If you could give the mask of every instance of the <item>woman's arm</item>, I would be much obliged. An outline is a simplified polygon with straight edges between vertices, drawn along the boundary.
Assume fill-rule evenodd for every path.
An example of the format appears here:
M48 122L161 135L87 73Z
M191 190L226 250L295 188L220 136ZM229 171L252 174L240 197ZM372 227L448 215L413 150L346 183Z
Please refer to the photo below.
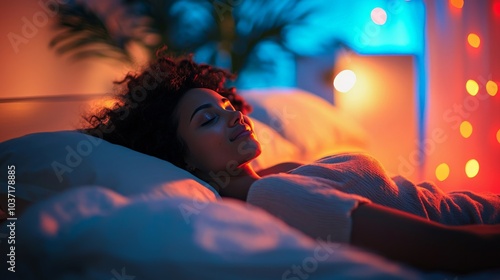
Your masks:
M427 270L439 270L457 273L469 273L485 269L500 268L500 225L446 226L400 211L371 203L360 205L352 214L352 221L351 244L368 249L391 259L406 263L417 268Z

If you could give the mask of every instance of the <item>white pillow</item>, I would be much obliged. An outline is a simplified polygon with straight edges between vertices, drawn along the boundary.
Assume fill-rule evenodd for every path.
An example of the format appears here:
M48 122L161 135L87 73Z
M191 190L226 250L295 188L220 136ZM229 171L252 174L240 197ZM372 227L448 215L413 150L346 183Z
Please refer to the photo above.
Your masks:
M7 171L9 166L15 166L15 196L34 202L63 191L69 188L87 185L97 185L106 187L126 196L142 195L151 196L186 196L195 200L214 201L220 197L212 187L186 171L179 168L166 161L134 151L119 145L115 145L98 138L74 131L57 131L31 134L0 143L0 165L1 171L0 178L1 182L7 182ZM0 193L6 193L8 188L2 188Z
M253 106L253 112L249 115L253 119L262 122L278 133L286 140L296 146L298 152L296 160L307 162L313 161L325 156L337 153L351 151L362 151L367 147L366 131L347 114L320 97L297 88L271 88L240 91L239 93Z
M256 119L250 118L253 122L256 135L261 145L262 152L260 156L259 156L250 163L253 168L257 171L280 163L297 161L299 156L299 151L297 147L289 141L285 139L278 133L270 127Z

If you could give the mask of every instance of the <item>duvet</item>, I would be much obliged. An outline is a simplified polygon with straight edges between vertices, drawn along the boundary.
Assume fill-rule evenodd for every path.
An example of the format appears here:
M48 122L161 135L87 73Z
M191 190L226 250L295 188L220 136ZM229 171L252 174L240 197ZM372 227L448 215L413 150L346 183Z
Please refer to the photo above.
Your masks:
M446 223L495 222L498 218L498 195L477 196L467 193L444 194L427 185L417 186L401 178L389 179L378 164L372 158L357 154L346 154L327 158L284 174L272 175L261 180L251 188L248 204L229 199L206 200L182 195L167 196L125 196L107 187L92 185L69 189L33 205L17 220L16 235L16 272L2 271L9 279L268 279L331 279L335 277L350 278L393 279L455 279L454 275L419 271L342 243L343 230L321 235L303 228L288 217L307 223L316 230L342 223L350 211L360 203L377 202ZM292 208L298 189L307 190L300 200L307 205L306 209L320 213L315 220L296 212L290 215L276 207L278 200ZM460 277L460 279L489 279L500 276L500 271L487 271ZM343 202L342 211L333 218L324 213L329 201ZM350 224L343 224L347 231Z

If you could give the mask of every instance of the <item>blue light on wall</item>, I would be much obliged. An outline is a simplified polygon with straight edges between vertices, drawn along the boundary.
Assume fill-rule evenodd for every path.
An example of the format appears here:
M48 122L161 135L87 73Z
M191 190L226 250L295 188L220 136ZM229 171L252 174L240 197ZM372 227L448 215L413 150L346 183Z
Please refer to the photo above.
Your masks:
M327 49L331 50L336 43L344 43L360 54L416 54L422 51L425 38L424 28L425 24L425 9L422 1L389 0L325 1L327 0L312 1L321 8L315 9L315 14L299 26L290 26L284 35L285 39L285 44L288 48L301 55L313 55L323 52ZM386 22L382 25L376 24L372 18L372 12L374 8L379 8L386 12Z
M414 57L416 104L419 144L423 143L425 136L426 118L428 97L427 88L427 57L426 53L425 10L423 0L301 0L290 1L274 0L255 0L251 1L237 1L238 5L231 7L231 15L234 22L234 40L231 51L235 53L246 53L247 60L240 72L240 76L235 85L241 89L285 86L296 87L296 58L322 55L335 53L342 46L364 55L410 55ZM203 56L200 52L198 57L215 57L222 55L214 50L208 52L205 48ZM423 167L424 154L420 154L420 160ZM264 40L256 41L259 36L264 36ZM233 62L225 60L225 64ZM265 37L266 33L273 36Z

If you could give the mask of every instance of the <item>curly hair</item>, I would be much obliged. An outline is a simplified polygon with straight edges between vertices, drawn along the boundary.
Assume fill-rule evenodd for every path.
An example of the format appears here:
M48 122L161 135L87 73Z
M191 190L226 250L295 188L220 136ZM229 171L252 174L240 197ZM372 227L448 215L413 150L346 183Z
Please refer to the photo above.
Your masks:
M250 113L251 108L242 97L237 94L234 87L225 87L226 80L233 80L235 76L227 71L205 64L198 64L193 61L193 55L178 57L171 57L161 54L161 50L157 52L157 58L142 73L136 74L128 73L123 80L114 83L123 86L117 97L117 101L112 108L101 107L94 113L83 117L87 127L80 130L81 132L101 138L109 142L127 147L136 151L168 161L181 168L185 168L184 157L187 151L187 147L177 135L178 121L176 114L177 105L187 91L194 88L208 88L229 99L233 106L244 114Z

